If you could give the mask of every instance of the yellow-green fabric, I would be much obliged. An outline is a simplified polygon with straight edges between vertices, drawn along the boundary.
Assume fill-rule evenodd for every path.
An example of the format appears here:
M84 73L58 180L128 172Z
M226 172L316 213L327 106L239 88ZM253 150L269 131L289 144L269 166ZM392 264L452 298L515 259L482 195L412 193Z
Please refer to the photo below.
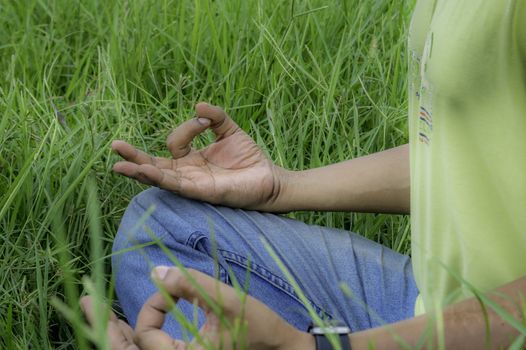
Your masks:
M429 311L472 295L467 288L456 279L455 274L482 291L487 291L526 275L526 27L526 0L419 0L414 11L409 37L410 70L409 93L410 112L409 119L411 171L411 203L412 253L415 278L420 291L415 312Z

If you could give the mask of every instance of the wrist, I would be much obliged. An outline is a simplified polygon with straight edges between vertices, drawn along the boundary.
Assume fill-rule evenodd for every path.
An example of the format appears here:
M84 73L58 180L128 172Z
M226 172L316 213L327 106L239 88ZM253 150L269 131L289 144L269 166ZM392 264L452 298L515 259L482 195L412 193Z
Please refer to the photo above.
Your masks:
M274 181L275 187L273 193L266 206L265 211L284 213L300 209L297 204L298 200L297 197L299 181L301 177L300 171L294 171L275 166L274 171Z
M313 322L309 325L308 333L312 334L315 340L316 350L326 350L333 349L339 344L339 349L344 350L352 350L350 338L351 329L342 322L332 322L332 324L322 325L318 325Z
M280 192L276 203L279 212L285 212L305 210L326 210L326 206L321 203L325 203L324 183L320 182L316 175L316 169L312 169L297 171L293 171L282 169L284 172L281 176Z

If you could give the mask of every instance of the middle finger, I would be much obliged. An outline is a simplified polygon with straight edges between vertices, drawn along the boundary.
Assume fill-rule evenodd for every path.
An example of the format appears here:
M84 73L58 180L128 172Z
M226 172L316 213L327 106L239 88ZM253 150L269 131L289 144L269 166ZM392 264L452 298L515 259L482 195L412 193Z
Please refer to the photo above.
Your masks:
M140 165L145 164L150 164L156 166L160 168L169 168L172 164L171 160L165 158L159 157L155 157L134 147L126 142L120 140L116 140L112 142L111 148L115 151L123 158L127 161Z

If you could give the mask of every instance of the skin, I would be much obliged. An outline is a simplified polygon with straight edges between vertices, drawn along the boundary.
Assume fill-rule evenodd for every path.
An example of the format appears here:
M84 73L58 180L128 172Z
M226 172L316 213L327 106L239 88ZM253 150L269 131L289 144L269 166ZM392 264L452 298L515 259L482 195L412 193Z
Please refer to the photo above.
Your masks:
M151 156L120 140L114 141L111 146L124 160L115 164L113 170L118 173L135 179L141 182L163 188L187 197L204 201L214 204L220 204L233 207L266 211L280 211L281 193L289 172L273 164L250 137L232 121L221 108L201 103L196 106L196 117L183 123L167 137L167 146L173 157L172 159ZM193 139L209 127L216 136L216 141L204 149L194 151L190 146Z
M196 107L196 117L183 123L167 137L167 146L174 158L170 159L150 155L121 140L113 141L112 148L125 160L116 163L113 168L115 172L147 184L157 186L190 198L237 208L274 212L286 212L296 210L320 210L365 212L409 213L409 158L407 145L325 167L303 171L290 171L277 166L267 157L257 145L221 108L200 102ZM204 149L194 151L191 146L192 139L209 128L216 134L216 141Z
M170 304L161 292L156 293L147 300L139 313L135 330L111 313L107 329L111 348L128 350L187 349L199 350L204 349L233 349L242 345L242 348L258 350L274 350L281 349L298 350L314 348L314 339L306 333L299 332L261 302L247 295L241 295L232 288L207 275L189 268L184 272L174 267L158 266L152 272L152 277L160 289L172 298ZM161 330L167 311L172 304L181 298L197 304L205 313L206 320L197 337L189 345L181 340L175 340ZM81 307L90 323L94 321L95 312L93 298L88 296L81 299ZM242 344L235 343L232 338L232 325L237 321L242 325L245 336L241 339ZM214 310L221 310L224 320L220 319ZM205 295L196 288L196 284L200 286ZM294 334L300 338L290 337Z
M298 172L288 171L273 164L250 137L234 123L221 108L200 102L196 107L196 118L184 122L168 136L167 145L173 159L154 157L121 140L113 141L112 148L125 160L114 164L114 171L143 183L160 187L190 198L238 208L275 212L285 212L295 210L327 210L408 213L410 205L409 190L409 153L407 145L325 167ZM234 348L228 331L221 324L210 306L189 280L189 275L201 286L231 323L238 318L247 329L246 341L249 349L315 349L313 336L294 328L260 302L247 295L243 303L236 290L192 269L187 275L174 268L159 267L154 277L160 288L170 295L174 302L181 298L197 303L205 312L207 320L200 333L205 342L224 349ZM469 299L443 309L445 344L447 349L496 348L508 346L520 333L489 308L486 314L477 299ZM199 342L188 344L171 338L160 330L167 307L167 300L158 292L146 302L139 315L135 330L112 315L107 329L112 349L203 349ZM372 345L378 349L402 349L402 342L415 346L427 329L434 329L433 319L428 314L387 326L351 334L349 340L353 349L368 349ZM489 293L489 297L519 321L522 317L520 306L526 293L526 276ZM216 134L216 141L204 149L197 150L191 149L191 142L198 135L209 128ZM89 323L94 323L92 298L86 296L80 302ZM432 335L424 348L436 348L440 338ZM486 334L486 320L489 324L490 334Z

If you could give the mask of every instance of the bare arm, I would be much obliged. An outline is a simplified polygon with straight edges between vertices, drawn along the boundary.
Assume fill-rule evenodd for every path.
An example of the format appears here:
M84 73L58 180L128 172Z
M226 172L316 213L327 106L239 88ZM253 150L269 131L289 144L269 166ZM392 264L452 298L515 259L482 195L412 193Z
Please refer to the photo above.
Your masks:
M373 212L380 213L409 213L410 205L409 152L408 144L381 152L324 167L296 172L289 172L284 181L284 186L274 204L275 208L279 211L306 210L341 211Z
M124 158L113 166L114 171L149 185L154 185L190 198L231 207L274 212L285 212L301 210L348 211L402 213L409 213L409 164L408 147L404 146L320 168L303 171L289 171L275 165L261 150L251 137L244 132L221 108L200 102L196 107L196 117L181 124L168 136L167 144L173 158L156 157L146 153L123 141L116 140L111 147ZM199 151L191 147L192 139L209 128L216 134L216 141Z
M444 349L490 349L507 348L520 333L488 306L485 306L487 317L478 299L473 298L452 305L446 308L442 313L444 328ZM425 348L438 348L439 340L434 323L426 314L418 317L387 326L356 333L349 336L353 350L368 349L372 343L376 349L403 349L399 339L401 339L412 348L416 346L419 340L426 331L432 331L435 336L428 338ZM490 299L504 309L523 325L524 305L526 301L526 276L501 287L489 295ZM486 328L490 330L490 334L487 334ZM398 341L393 335L399 336Z
M154 276L162 289L172 295L174 303L181 298L197 304L205 311L207 320L199 333L202 340L208 341L210 345L227 349L245 343L247 348L266 350L306 350L315 349L314 339L312 335L293 327L259 301L249 296L243 297L239 292L207 275L191 269L184 273L177 268L157 267ZM435 324L429 316L425 315L386 326L351 334L349 340L353 350L372 349L438 349L442 343L445 349L495 349L508 348L520 332L494 312L489 306L485 306L486 313L477 299L473 298L450 306L443 311L444 337L437 336ZM188 349L193 347L180 340L172 339L160 329L164 321L164 314L172 305L166 301L164 294L156 293L144 305L138 317L137 326L135 330L112 314L107 327L108 336L111 342L111 348L115 350L134 349ZM524 324L524 295L526 295L526 276L495 290L488 298L505 310L519 323ZM232 328L218 326L221 322L217 321L218 310L213 311L212 305L219 308L224 321L241 323L247 328L240 328L242 333L231 332ZM92 299L87 296L80 302L90 324L95 321ZM161 268L165 273L160 274Z

